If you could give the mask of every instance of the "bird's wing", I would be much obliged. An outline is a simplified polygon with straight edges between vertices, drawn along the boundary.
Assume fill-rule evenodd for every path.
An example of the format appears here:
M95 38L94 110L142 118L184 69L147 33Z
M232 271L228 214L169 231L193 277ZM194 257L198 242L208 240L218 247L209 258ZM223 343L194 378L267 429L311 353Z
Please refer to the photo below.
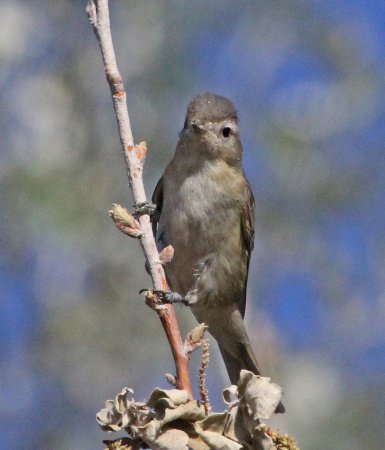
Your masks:
M152 198L152 202L156 205L156 209L151 219L154 238L156 239L156 235L157 227L160 216L162 210L163 200L163 175L159 180L155 188Z
M239 300L239 308L243 318L245 313L247 283L248 273L251 254L254 247L254 238L255 216L255 202L251 188L249 183L246 180L245 193L245 200L242 206L241 221L241 227L242 235L244 243L244 247L247 254L247 274L246 276L243 294Z
M168 245L164 239L164 232L159 233L158 228L158 224L162 210L163 203L164 185L163 175L159 180L155 188L154 192L152 196L152 203L156 205L155 211L151 217L152 227L154 237L158 251L160 252ZM166 279L169 286L172 290L172 286L170 280L167 276L167 273L165 273Z

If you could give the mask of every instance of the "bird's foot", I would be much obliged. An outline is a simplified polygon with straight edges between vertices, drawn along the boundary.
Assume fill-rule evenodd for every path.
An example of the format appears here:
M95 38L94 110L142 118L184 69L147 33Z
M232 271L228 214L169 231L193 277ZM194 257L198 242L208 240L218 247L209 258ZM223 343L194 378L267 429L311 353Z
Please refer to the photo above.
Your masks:
M148 291L149 292L153 293L152 294L156 296L159 301L166 304L170 304L181 303L187 306L191 306L191 302L187 299L178 293L176 292L171 291L155 290L143 289L139 292L141 293L146 292L146 296Z
M145 202L134 205L135 211L134 215L137 219L138 218L143 215L147 215L152 216L156 210L156 205L148 202Z

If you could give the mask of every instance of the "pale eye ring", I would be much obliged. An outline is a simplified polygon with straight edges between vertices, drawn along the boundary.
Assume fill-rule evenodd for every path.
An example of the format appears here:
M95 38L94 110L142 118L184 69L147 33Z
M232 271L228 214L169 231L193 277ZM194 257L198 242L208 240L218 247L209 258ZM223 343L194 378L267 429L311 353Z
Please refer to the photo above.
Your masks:
M222 129L222 133L223 137L228 138L229 138L232 133L232 129L229 127L225 127Z

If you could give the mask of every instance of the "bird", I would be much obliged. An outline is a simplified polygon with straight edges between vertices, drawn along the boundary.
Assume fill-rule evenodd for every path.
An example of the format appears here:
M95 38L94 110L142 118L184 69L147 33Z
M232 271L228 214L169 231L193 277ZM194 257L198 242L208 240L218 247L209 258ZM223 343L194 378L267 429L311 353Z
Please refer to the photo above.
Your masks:
M210 333L217 342L232 384L238 384L241 369L246 369L259 376L261 372L244 325L247 283L251 252L254 246L255 224L255 202L251 188L242 168L242 146L240 138L238 114L233 104L228 98L210 93L205 93L196 96L188 106L183 128L180 133L174 156L156 186L152 199L156 207L152 220L153 231L159 252L170 244L174 249L174 257L165 267L165 273L171 291L163 294L164 301L171 302L181 301L190 307L198 322L206 324ZM280 414L285 410L281 402L275 411Z

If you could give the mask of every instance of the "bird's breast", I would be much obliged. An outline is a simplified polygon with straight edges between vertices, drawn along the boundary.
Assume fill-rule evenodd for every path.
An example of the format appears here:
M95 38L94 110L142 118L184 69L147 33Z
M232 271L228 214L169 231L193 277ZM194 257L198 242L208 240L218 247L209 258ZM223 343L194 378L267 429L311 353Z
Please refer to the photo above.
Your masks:
M182 241L190 247L192 243L199 248L199 241L204 241L205 252L217 244L219 239L224 235L228 225L240 220L239 202L225 179L219 179L206 171L184 178L176 189L172 189L173 182L165 193L163 206L166 210L166 220L171 239L174 240L180 236Z
M165 179L162 211L158 229L158 239L163 239L163 245L172 245L175 251L173 260L165 268L173 289L183 294L190 290L195 280L194 275L200 267L206 267L206 272L205 286L207 291L213 291L211 284L216 283L227 289L227 283L233 284L231 267L243 267L245 256L241 243L241 204L242 192L232 178L231 173L205 169L186 176L178 177L178 173L172 172Z
M175 258L189 258L189 263L195 263L209 254L216 252L229 242L229 229L234 234L233 238L239 241L240 235L242 187L243 175L229 167L218 163L205 166L201 169L187 175L176 170L170 170L165 177L164 194L162 212L159 223L158 236L162 235L166 243L173 245L175 252Z

